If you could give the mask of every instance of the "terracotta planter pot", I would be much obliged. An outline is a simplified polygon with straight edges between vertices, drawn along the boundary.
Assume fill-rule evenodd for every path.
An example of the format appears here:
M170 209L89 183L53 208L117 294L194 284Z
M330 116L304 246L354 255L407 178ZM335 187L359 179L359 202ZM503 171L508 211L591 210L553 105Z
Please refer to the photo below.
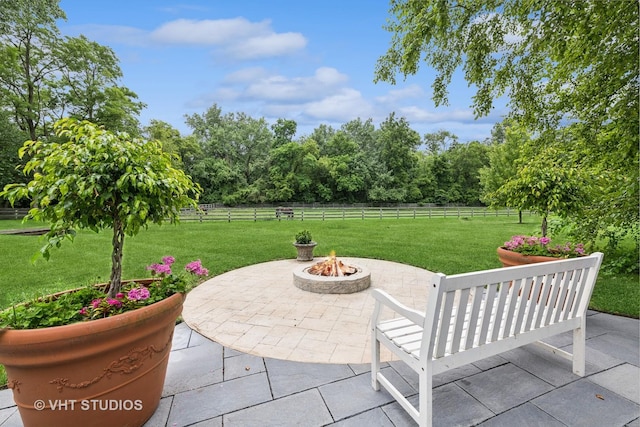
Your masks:
M310 261L314 259L313 252L314 249L317 244L316 242L312 242L308 244L292 243L297 249L297 261Z
M504 267L530 264L560 260L562 258L542 256L525 255L499 247L497 250L498 256ZM559 297L558 300L561 299L563 308L567 295L565 294L563 298ZM529 292L528 299L531 299L533 288ZM541 294L538 294L536 298L537 302L539 302ZM545 304L545 305L549 305L549 296ZM521 295L522 290L519 290L518 295Z
M142 426L155 412L162 393L175 322L182 310L184 295L176 294L166 299L145 307L108 318L56 327L28 330L0 330L0 363L6 367L8 381L25 427L56 426Z
M544 262L555 261L559 260L561 258L544 256L526 255L516 252L510 251L501 247L497 248L498 257L503 266L505 267L521 265Z

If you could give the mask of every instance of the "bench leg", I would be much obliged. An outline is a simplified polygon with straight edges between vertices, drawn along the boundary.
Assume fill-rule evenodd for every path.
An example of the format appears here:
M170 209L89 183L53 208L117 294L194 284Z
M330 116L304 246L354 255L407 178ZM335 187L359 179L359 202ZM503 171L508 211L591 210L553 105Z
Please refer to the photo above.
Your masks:
M427 363L427 367L422 367L419 373L419 407L418 422L420 427L432 427L432 376L430 363Z
M581 327L577 328L573 330L573 371L576 375L583 376L585 375L586 356L586 346L585 342L586 338L585 334L586 326L586 321L583 316L581 324Z
M372 386L375 391L380 391L380 385L377 376L380 369L380 342L377 340L375 327L372 331L371 342L372 340L371 369L371 382Z

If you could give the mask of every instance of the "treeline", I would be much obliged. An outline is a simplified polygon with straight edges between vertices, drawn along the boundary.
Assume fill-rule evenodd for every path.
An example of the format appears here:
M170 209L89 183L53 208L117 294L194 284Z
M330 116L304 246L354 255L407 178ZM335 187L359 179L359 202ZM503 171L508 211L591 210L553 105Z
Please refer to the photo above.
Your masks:
M241 204L298 202L307 203L420 203L481 205L483 192L479 170L488 167L492 140L460 143L456 136L446 131L421 136L402 118L392 113L376 128L371 120L355 119L337 128L321 124L310 134L294 139L298 125L292 120L280 119L270 126L264 118L254 118L242 113L223 113L218 106L214 105L204 113L187 116L186 121L193 133L185 138L167 123L153 120L145 130L145 137L162 141L166 150L176 154L176 160L202 188L202 202L207 203L223 203L229 206Z
M502 17L532 29L523 33L525 43L502 44L503 30L491 24L499 21L478 19L472 14L483 8L468 8L463 15L451 15L463 25L483 25L501 37L487 39L485 31L462 31L450 37L472 34L474 43L450 42L448 20L438 21L447 28L437 32L440 44L433 45L411 33L411 45L426 43L422 48L440 59L442 46L469 47L474 66L482 67L469 75L480 78L474 109L480 117L490 111L492 94L510 93L511 114L494 128L488 140L463 143L446 130L420 136L405 119L392 113L376 127L370 119L355 119L335 129L321 124L309 134L296 138L297 122L281 118L274 123L239 112L225 113L215 104L203 113L185 117L192 134L183 137L172 125L154 120L143 128L137 119L144 106L134 91L121 84L122 73L113 50L83 37L62 37L56 23L67 17L57 1L33 0L2 3L0 22L0 186L30 179L21 173L18 149L26 139L52 140L52 124L65 116L93 122L108 130L161 141L165 151L175 154L174 159L202 188L201 202L234 205L260 203L359 203L374 204L417 203L485 205L531 211L542 217L541 234L547 235L547 217L561 218L568 232L581 242L607 242L611 251L630 235L635 243L635 252L624 253L637 271L640 213L639 145L637 18L638 10L623 2L598 2L599 15L588 9L555 7L555 11L570 13L571 19L559 19L547 27L512 14L517 11L546 18L552 15L517 7L502 11ZM394 60L413 60L417 55L392 54L381 59L379 78L393 80ZM495 56L511 50L514 58L526 58L525 67L496 68ZM558 40L582 43L594 34L600 44L586 43L558 57ZM409 31L414 31L412 16L426 6L418 2L403 13ZM600 27L576 26L575 15L589 22L596 16L601 16ZM435 63L443 77L455 68L446 61ZM445 90L437 85L437 101L442 103ZM560 23L568 25L566 33L554 31ZM635 26L615 22L622 17ZM564 34L580 34L587 35L567 39ZM457 63L459 56L452 55L451 64ZM574 56L575 50L589 54Z

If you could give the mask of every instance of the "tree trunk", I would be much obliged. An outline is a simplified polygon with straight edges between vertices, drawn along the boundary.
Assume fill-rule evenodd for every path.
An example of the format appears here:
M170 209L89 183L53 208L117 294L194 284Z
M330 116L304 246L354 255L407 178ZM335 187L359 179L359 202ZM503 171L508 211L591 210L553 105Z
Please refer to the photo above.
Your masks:
M110 278L110 284L108 296L114 299L116 294L121 290L122 268L123 246L125 234L124 233L124 227L119 218L115 218L113 225L112 254L112 266Z
M546 237L547 235L547 216L545 215L542 220L542 224L541 229L542 233L542 237Z
M522 216L522 210L520 210L518 211L519 219L519 224L522 224L523 223Z

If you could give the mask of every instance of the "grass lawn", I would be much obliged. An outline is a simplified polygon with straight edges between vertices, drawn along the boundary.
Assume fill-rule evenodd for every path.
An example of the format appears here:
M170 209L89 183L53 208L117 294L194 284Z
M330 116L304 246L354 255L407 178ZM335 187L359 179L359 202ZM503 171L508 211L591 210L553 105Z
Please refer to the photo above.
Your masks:
M366 220L288 221L184 222L178 225L151 226L136 236L125 238L123 279L147 277L146 266L166 255L174 256L179 266L199 258L213 275L248 265L278 259L295 258L296 252L292 244L295 233L307 228L318 243L313 254L320 257L335 249L337 255L382 259L404 263L434 271L450 274L500 267L495 249L515 234L534 234L539 228L539 219L533 216L525 216L523 224L518 224L517 216L506 217L443 218ZM109 281L111 234L81 231L73 242L65 242L60 249L53 250L50 261L38 259L33 264L30 259L44 243L41 236L0 235L0 309L22 300L88 284ZM602 270L591 301L591 309L638 318L640 311L640 288L637 274L611 275ZM19 221L0 221L0 230L26 227ZM3 380L0 368L0 385Z

